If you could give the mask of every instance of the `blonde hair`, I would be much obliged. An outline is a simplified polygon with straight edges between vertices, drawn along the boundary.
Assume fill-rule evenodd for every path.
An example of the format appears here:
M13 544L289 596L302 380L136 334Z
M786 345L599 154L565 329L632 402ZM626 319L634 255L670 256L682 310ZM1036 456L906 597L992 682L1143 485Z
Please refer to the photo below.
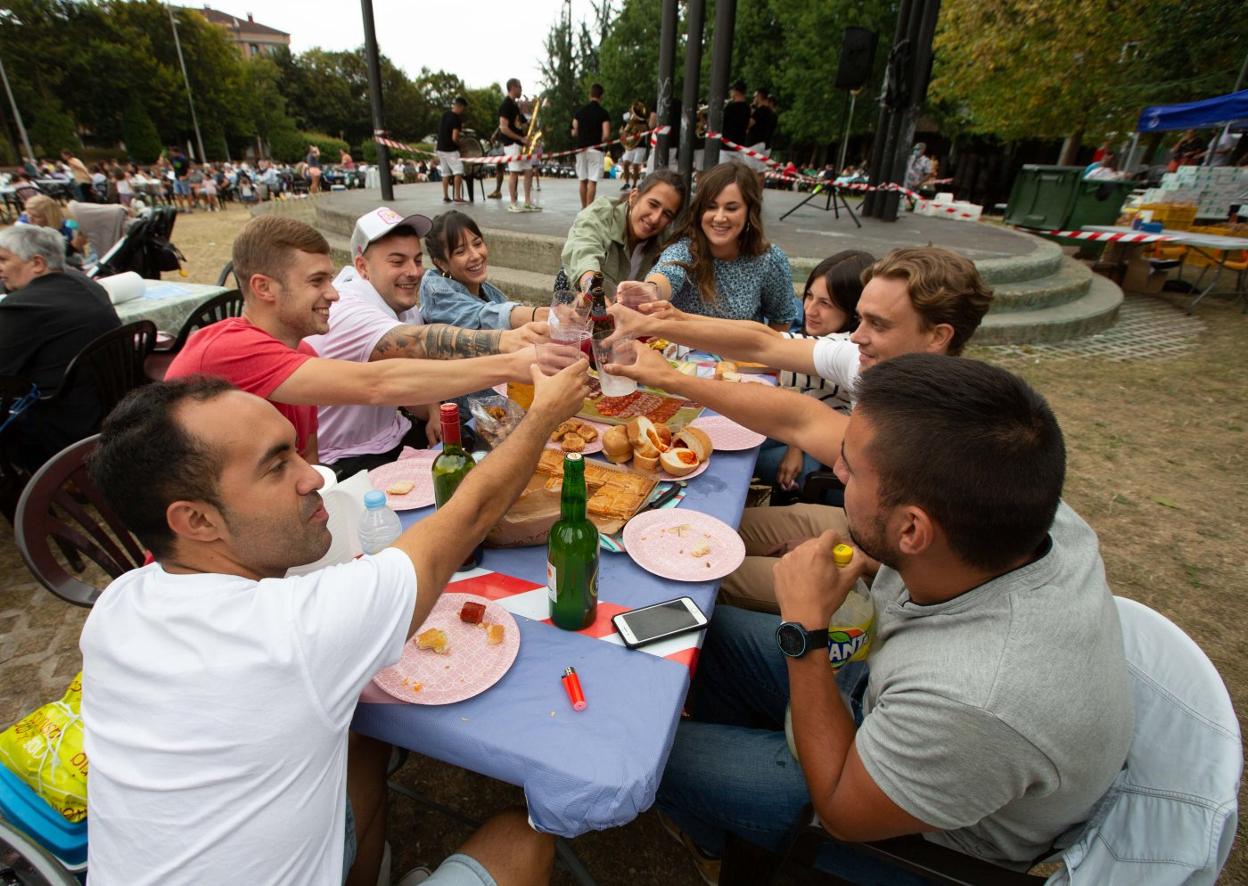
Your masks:
M928 246L896 248L863 272L864 285L875 276L906 281L910 301L928 329L940 324L949 324L954 331L948 347L948 355L959 356L992 304L993 292L984 282L973 262L963 256L944 248Z
M253 219L247 223L234 241L232 255L235 273L242 286L244 296L249 295L249 281L252 275L258 274L284 281L284 276L299 251L317 254L328 255L330 251L329 245L323 235L306 223L285 216L265 215Z
M27 199L25 206L27 213L34 211L44 220L43 226L51 228L59 231L65 220L66 214L59 202L47 195L39 194Z

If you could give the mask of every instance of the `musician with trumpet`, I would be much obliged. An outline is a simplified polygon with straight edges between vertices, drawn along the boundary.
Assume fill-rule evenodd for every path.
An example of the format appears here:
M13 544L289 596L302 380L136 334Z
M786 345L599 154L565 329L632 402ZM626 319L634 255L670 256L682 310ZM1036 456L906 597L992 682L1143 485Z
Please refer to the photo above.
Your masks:
M540 207L532 203L533 171L531 161L527 156L530 141L535 143L540 132L535 132L538 112L541 106L536 104L530 109L531 119L523 114L519 101L523 92L520 79L510 78L506 85L506 95L499 108L499 130L504 148L504 156L508 158L510 212L540 211ZM524 177L524 205L518 203L518 186L521 173Z
M636 187L639 183L646 160L646 150L643 134L647 129L647 110L644 102L639 100L633 102L629 112L625 116L625 122L619 132L624 151L620 161L623 167L623 184L620 190L628 190Z

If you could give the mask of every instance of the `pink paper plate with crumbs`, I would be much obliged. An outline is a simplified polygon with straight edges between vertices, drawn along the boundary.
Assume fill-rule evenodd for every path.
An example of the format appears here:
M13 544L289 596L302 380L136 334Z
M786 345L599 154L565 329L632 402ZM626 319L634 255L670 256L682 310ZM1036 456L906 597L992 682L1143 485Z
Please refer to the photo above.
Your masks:
M760 445L766 440L765 435L753 431L726 417L719 415L703 415L691 423L691 427L696 427L704 431L710 438L715 449L723 451L737 451L751 449Z
M408 510L426 507L434 504L435 500L432 476L432 465L439 452L424 449L413 457L405 458L369 471L369 481L374 488L385 492L388 486L396 482L411 481L414 485L411 491L402 495L387 494L388 505L394 510Z
M399 663L378 673L372 681L386 693L400 700L416 704L437 705L455 703L477 695L491 687L509 670L517 655L519 646L519 631L513 616L498 604L478 596L462 593L443 593L418 632L406 643ZM446 633L448 651L444 654L417 648L416 636L434 627ZM470 601L484 604L486 609L481 625L469 624L461 620L459 615L464 603ZM490 624L503 625L503 642L492 646L488 642L486 627Z
M714 517L701 512L679 509L647 511L635 517L626 524L623 531L624 546L636 564L657 576L680 581L702 581L722 578L740 566L745 556L745 545L736 530Z

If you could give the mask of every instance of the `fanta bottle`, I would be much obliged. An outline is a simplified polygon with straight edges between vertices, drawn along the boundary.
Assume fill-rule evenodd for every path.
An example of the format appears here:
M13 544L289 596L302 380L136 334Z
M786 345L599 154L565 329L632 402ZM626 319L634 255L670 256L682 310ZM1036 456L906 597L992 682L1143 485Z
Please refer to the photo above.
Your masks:
M859 579L841 606L833 615L829 624L829 661L834 668L852 661L861 661L867 658L875 630L874 608L867 585ZM839 544L833 550L834 561L838 567L848 566L853 556L853 550L849 545Z
M829 659L832 667L837 668L852 661L866 660L875 632L874 609L869 590L860 578L829 622ZM853 550L849 545L839 544L833 548L834 563L839 567L845 567L852 561ZM791 705L786 707L785 728L787 742L794 759L798 759L792 724Z

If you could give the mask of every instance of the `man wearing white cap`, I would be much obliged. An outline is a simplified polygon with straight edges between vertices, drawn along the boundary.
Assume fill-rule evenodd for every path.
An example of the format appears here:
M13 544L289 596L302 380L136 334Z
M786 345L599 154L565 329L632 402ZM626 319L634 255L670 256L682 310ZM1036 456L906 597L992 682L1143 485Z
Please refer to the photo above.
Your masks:
M307 462L319 461L317 406L380 406L397 434L384 453L398 446L407 429L397 424L396 406L431 403L512 380L527 381L546 327L544 322L501 332L405 322L380 293L370 307L380 310L377 301L392 312L376 339L344 327L342 353L351 359L327 359L303 339L329 333L331 308L338 301L327 240L309 225L284 216L261 216L248 222L233 243L233 260L245 301L243 316L218 322L195 333L167 371L167 380L199 373L225 378L240 388L272 402L295 427L297 448ZM351 242L358 263L370 245L401 228L426 231L429 221L420 216L406 217L383 207L359 219ZM419 280L419 258L393 258L398 268L388 267L383 285L405 310L413 306ZM552 369L581 357L544 347L542 356ZM378 271L391 263L388 251L377 264ZM389 440L378 428L377 445Z

